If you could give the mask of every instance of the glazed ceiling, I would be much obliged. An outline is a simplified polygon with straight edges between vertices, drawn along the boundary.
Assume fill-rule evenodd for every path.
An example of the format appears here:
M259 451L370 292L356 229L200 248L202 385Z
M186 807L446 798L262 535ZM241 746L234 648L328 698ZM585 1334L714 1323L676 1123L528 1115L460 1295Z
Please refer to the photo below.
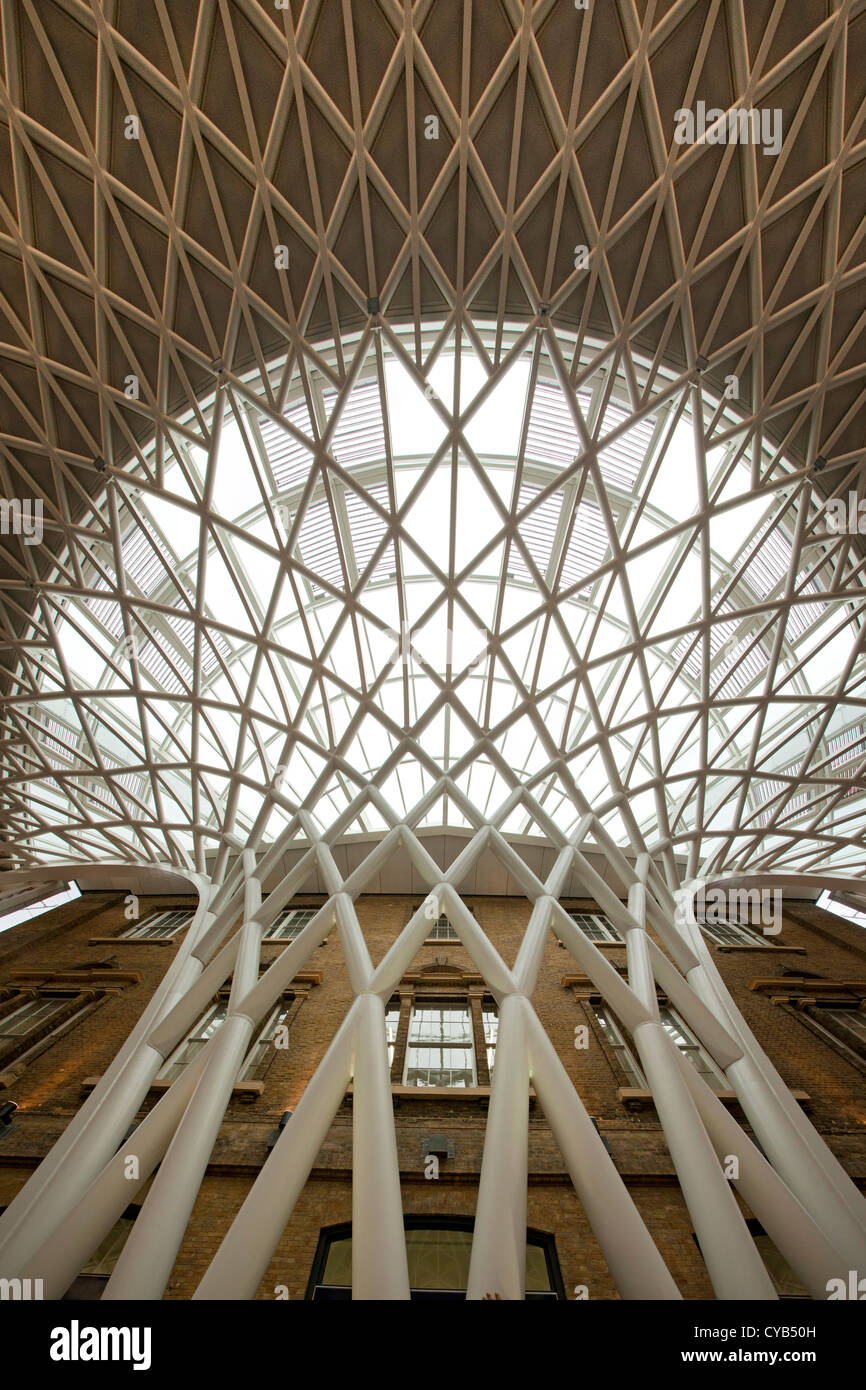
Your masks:
M370 779L402 819L447 772L461 796L430 798L421 823L456 827L492 817L516 785L528 787L556 829L570 834L586 796L616 841L700 869L859 867L862 862L863 561L861 537L828 532L824 497L862 491L866 338L866 3L599 3L323 3L80 3L4 5L0 137L0 477L5 498L42 500L44 543L3 537L3 804L9 865L107 858L205 867L218 849L332 825ZM674 143L674 111L697 104L780 109L782 148ZM514 835L546 830L517 806L501 822ZM370 807L340 828L368 835L386 822Z

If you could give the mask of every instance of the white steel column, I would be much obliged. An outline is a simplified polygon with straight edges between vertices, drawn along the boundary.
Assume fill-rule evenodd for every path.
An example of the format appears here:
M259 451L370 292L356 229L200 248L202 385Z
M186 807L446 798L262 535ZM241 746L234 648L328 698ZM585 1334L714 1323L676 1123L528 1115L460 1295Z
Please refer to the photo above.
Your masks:
M681 1296L628 1191L609 1156L552 1044L530 1006L521 1000L529 1051L531 1080L564 1159L576 1191L621 1296L626 1299L668 1300Z
M295 1206L352 1076L353 1056L360 1004L355 1000L302 1096L296 1109L259 1174L193 1296L196 1300L253 1299Z
M261 904L261 888L253 873L254 856L245 854L247 878L243 923L226 1018L214 1038L209 1059L103 1295L103 1299L161 1298L173 1267L237 1074L248 1048L256 1022L236 1010L245 993L257 983L262 925L254 916Z
M0 1218L0 1274L12 1278L74 1206L116 1150L165 1058L145 1041L154 1024L170 1010L197 978L202 965L191 953L208 928L210 887L201 881L199 905L178 953L130 1034L93 1091L43 1161Z
M481 1300L487 1293L500 1294L503 1299L523 1300L525 1292L528 1154L529 1065L520 996L510 995L503 1000L500 1011L491 1099L486 1128L467 1291L467 1300Z
M360 995L353 1086L353 1210L352 1233L352 1299L409 1299L409 1275L402 1215L402 1201L388 1062L384 1007L379 997L367 993Z
M651 1017L633 1030L633 1034L685 1200L715 1292L719 1298L775 1299L774 1288L751 1238L680 1071L673 1043L661 1025L651 960L645 931L646 887L636 882L629 891L629 909L637 925L626 931L629 980Z

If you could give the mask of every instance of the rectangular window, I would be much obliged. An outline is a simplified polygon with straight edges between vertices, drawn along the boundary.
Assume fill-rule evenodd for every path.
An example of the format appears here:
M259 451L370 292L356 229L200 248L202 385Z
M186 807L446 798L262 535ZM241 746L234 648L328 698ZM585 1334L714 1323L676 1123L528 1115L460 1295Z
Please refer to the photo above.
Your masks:
M852 1041L859 1044L861 1048L866 1048L866 1014L856 1009L821 1006L819 1017L828 1018L837 1023L849 1036Z
M760 936L746 927L739 924L726 921L709 923L703 920L699 924L704 933L719 944L735 946L740 945L767 945L767 939Z
M489 1074L492 1081L498 1035L498 1028L499 1022L498 1011L495 1004L485 1002L482 1007L482 1017Z
M207 1010L193 1030L168 1059L158 1074L158 1080L174 1081L207 1043L227 1017L228 1000L220 1000ZM271 1014L248 1051L244 1064L237 1078L238 1082L251 1079L265 1058L279 1027L284 1025L290 1011L291 1001L281 1001Z
M432 923L427 936L427 940L449 940L456 941L460 939L445 914L440 914L436 922Z
M660 1020L665 1030L679 1048L682 1054L716 1092L730 1090L727 1079L710 1055L692 1034L678 1014L671 1007L661 1007L659 1011ZM594 1012L606 1040L614 1052L631 1086L646 1090L649 1086L641 1068L627 1044L617 1021L605 1004L601 1003L593 1005Z
M595 942L620 942L624 939L611 921L604 914L569 911L569 915L586 937Z
M318 910L317 908L309 908L299 909L284 909L278 914L273 923L267 930L263 939L268 940L291 940L298 936L303 929L313 918Z
M400 1007L392 1005L387 1009L385 1014L386 1036L388 1047L388 1057L389 1067L393 1064L400 1014Z
M471 1087L476 1085L472 1024L469 1006L426 1006L413 1008L410 1024L404 1082L407 1086L441 1087Z
M125 939L159 939L173 937L177 931L189 925L195 915L188 910L168 910L149 914L138 923L134 923L121 934Z
M844 1043L859 1056L866 1058L866 1013L857 1008L811 1003L807 1009L808 1014L823 1032Z
M69 995L60 997L43 997L28 1001L0 1019L0 1042L7 1043L20 1042L39 1030L56 1015L68 1009L71 1000Z
M725 1091L730 1089L727 1079L710 1055L690 1032L684 1022L674 1010L669 1008L660 1008L660 1019L665 1030L676 1044L683 1055L715 1091Z
M615 1056L631 1087L643 1090L648 1089L646 1080L635 1059L626 1041L614 1016L604 1003L592 1004L596 1019L602 1031L605 1040L613 1051Z
M189 1035L178 1046L158 1074L160 1080L174 1081L207 1043L225 1019L227 1012L227 1001L221 1001L209 1008Z
M266 1059L273 1045L278 1029L284 1028L291 1008L291 1001L281 1001L279 1005L274 1009L247 1055L244 1065L238 1077L240 1081L253 1079Z

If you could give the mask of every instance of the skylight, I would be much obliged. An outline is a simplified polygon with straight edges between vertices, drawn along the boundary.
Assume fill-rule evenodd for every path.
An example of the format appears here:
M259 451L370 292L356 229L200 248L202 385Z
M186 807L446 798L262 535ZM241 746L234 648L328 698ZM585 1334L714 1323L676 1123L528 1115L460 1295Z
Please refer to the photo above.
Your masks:
M750 453L730 432L737 417L703 396L704 421L724 427L729 441L695 455L694 394L635 410L625 377L586 369L576 390L563 383L552 344L521 340L515 329L498 365L465 343L459 350L460 413L452 415L458 355L453 343L419 364L399 334L344 345L360 359L348 383L331 374L327 359L292 379L282 408L268 410L233 388L205 403L214 441L172 438L172 450L115 480L120 546L106 523L82 529L75 558L84 583L57 596L58 649L77 695L64 699L65 669L47 652L39 678L41 697L13 714L14 727L42 730L39 745L20 758L11 782L18 838L42 855L91 854L102 837L114 852L180 861L218 842L227 803L242 836L258 823L272 839L304 806L321 826L341 815L362 782L401 755L380 780L403 813L420 800L440 769L487 815L500 793L503 767L517 773L565 832L579 819L568 781L572 777L625 835L616 805L623 792L648 843L664 840L712 862L739 855L798 863L853 862L848 805L860 788L830 754L860 721L832 698L856 630L849 607L827 597L831 570L814 544L806 561L791 554L799 507L817 508L790 469L772 488L753 489ZM467 824L464 809L440 798L423 823ZM833 844L812 838L814 806ZM355 828L377 828L369 808ZM509 828L533 831L519 816Z

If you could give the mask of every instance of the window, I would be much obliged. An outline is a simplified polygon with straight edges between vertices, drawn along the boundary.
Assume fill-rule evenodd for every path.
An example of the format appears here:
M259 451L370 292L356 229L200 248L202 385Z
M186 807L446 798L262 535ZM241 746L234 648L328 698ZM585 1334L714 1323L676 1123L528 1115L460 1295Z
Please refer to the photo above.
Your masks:
M7 930L23 921L29 920L81 896L77 885L74 881L67 884L65 888L55 893L37 900L31 900L32 890L29 894L25 891L3 894L3 904L0 904L0 932ZM9 910L3 913L2 905L9 902ZM23 901L23 905L16 908L14 903Z
M406 1216L404 1222L411 1295L412 1300L464 1300L467 1287L474 1221L470 1218ZM342 1300L351 1298L352 1225L322 1229L306 1296L308 1300ZM554 1236L529 1228L526 1249L526 1297L528 1301L564 1299L565 1293L559 1267Z
M138 1205L130 1205L124 1212L92 1255L63 1297L63 1301L88 1301L100 1299L129 1236L140 1209Z
M643 1090L647 1089L647 1083L624 1037L614 1016L604 1003L599 1003L592 1006L598 1023L605 1039L612 1050L622 1070L628 1079L629 1085L635 1088Z
M484 1002L482 1009L482 1019L489 1072L492 1081L498 1035L498 1026L499 1022L498 1011L495 1004Z
M427 936L426 940L447 940L458 941L459 938L446 915L441 913L436 922L432 924Z
M303 929L313 918L318 910L317 908L305 908L303 909L284 909L278 914L273 923L267 930L264 937L265 940L291 940L298 936Z
M715 1091L728 1091L729 1084L725 1075L690 1031L677 1013L669 1007L660 1007L659 1014L662 1026L678 1047L683 1055ZM624 1038L617 1021L605 1004L593 1004L596 1018L608 1043L613 1050L623 1071L629 1079L629 1085L642 1090L649 1089L648 1082Z
M0 1018L0 1068L12 1067L16 1075L25 1063L42 1053L77 1021L97 1006L96 996L89 992L83 996L74 992L54 995L41 993L34 999L27 999L16 1004Z
M866 1059L866 1014L859 1007L811 1002L806 1005L805 1011L817 1027L823 1034L843 1043L860 1057Z
M138 923L133 923L130 928L121 934L124 939L163 939L173 937L177 931L188 926L195 915L188 910L169 910L149 914Z
M0 1040L4 1043L25 1039L40 1030L44 1024L68 1008L70 997L68 996L40 998L22 1004L5 1017L0 1019Z
M400 1014L400 1005L390 1005L386 1011L385 1017L386 1031L386 1037L388 1045L388 1057L389 1067L393 1064Z
M225 1019L227 1011L227 1000L211 1006L199 1021L195 1028L170 1056L158 1074L158 1079L172 1081L182 1074L185 1068L210 1039Z
M426 1005L414 1007L411 1016L403 1084L410 1086L441 1087L473 1087L476 1083L472 1022L469 1006L440 1005Z
M704 933L719 944L734 946L740 945L755 946L767 946L767 940L745 926L727 921L721 921L709 923L703 920L699 924Z
M174 1081L193 1060L222 1024L227 1016L228 1000L220 1000L209 1008L199 1021L195 1028L175 1050L158 1074L158 1079L164 1081ZM251 1047L236 1081L251 1080L266 1057L278 1028L284 1025L291 1006L289 1001L282 1001L273 1011Z
M715 1091L730 1089L727 1079L708 1053L691 1033L677 1013L669 1007L662 1007L660 1011L660 1019L665 1030L680 1049L682 1053Z
M291 1007L291 1001L281 1001L277 1008L273 1010L267 1021L249 1051L238 1080L249 1080L254 1078L267 1058L278 1029L285 1026Z
M595 942L622 942L623 938L611 921L602 914L569 911L569 915L586 937Z
M830 890L824 890L816 901L816 906L822 909L846 918L866 927L866 912L856 908L849 903L836 899Z
M847 1035L847 1039L862 1051L866 1051L866 1015L858 1009L827 1006L818 1006L816 1011L820 1019L827 1019L836 1024L840 1030Z

